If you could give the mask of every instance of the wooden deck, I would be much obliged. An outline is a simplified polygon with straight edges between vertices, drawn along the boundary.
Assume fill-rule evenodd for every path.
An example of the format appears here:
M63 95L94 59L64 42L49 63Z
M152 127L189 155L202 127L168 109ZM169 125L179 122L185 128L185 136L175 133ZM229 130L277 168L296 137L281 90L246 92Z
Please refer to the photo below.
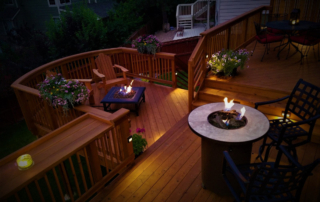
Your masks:
M135 165L130 169L121 175L91 201L213 201L233 201L233 197L222 197L201 188L201 149L200 138L191 132L187 123L187 90L175 89L141 81L135 81L133 86L142 86L146 87L146 103L142 103L140 110L140 116L136 116L134 112L130 113L131 125L132 134L138 128L146 128L144 136L147 139L149 148L135 161ZM226 80L226 82L241 83L261 87L286 91L290 93L299 78L302 78L316 85L320 86L320 63L314 55L313 49L311 50L307 59L304 59L303 65L300 65L300 55L297 54L287 60L285 58L287 51L282 52L280 60L276 58L277 51L273 51L272 45L269 55L265 55L263 63L260 61L264 48L262 45L258 44L253 56L249 63L250 67L240 71L240 74L236 77ZM313 174L306 182L302 196L300 201L320 201L320 194L318 191L320 187L320 165L318 165ZM298 148L299 161L304 165L310 163L320 157L320 144L310 143ZM261 144L261 141L254 143L252 161L257 154L258 148ZM95 94L95 100L102 100L103 91L100 95ZM254 43L248 46L247 50L252 50ZM270 156L274 158L276 154L275 150Z
M171 128L183 117L188 113L187 104L188 100L187 95L188 91L179 88L175 89L168 87L160 85L137 80L133 82L133 87L146 87L145 94L146 98L146 102L141 104L139 111L139 116L136 116L135 112L130 112L131 128L131 134L136 133L136 128L144 128L146 132L141 134L147 141L149 147L156 141L166 132ZM94 87L95 94L95 98L96 106L100 106L99 109L103 110L102 104L98 103L102 99L105 93L102 87L101 91ZM122 107L131 109L129 108L133 107L129 105L111 105L112 109L116 109Z
M228 80L222 79L217 79L236 84L238 83L266 88L275 89L284 91L291 92L297 81L301 78L317 86L320 86L320 62L318 59L318 46L316 46L314 51L311 47L307 57L303 59L303 65L300 64L300 53L293 54L296 53L291 46L289 55L295 54L287 59L286 59L288 47L280 53L280 59L277 59L278 48L274 51L275 46L279 45L279 43L272 44L269 53L265 55L263 60L261 63L261 59L265 48L266 47L258 43L256 49L253 54L250 58L248 63L249 67L239 71L239 75L235 77L229 78ZM246 47L247 50L252 51L254 47L255 41Z
M233 197L222 197L207 190L201 188L201 139L190 130L187 121L187 115L161 138L144 152L136 161L135 165L117 181L113 182L94 198L93 202L102 201L159 201L197 201L201 202L210 201L216 202L229 201L233 201ZM306 182L302 196L301 201L315 202L320 200L320 193L318 192L320 185L320 164L315 169L312 176ZM320 157L320 145L312 143L298 148L298 154L301 164L307 164ZM255 159L261 141L255 142L253 148L252 161ZM276 152L272 152L270 157L275 158Z

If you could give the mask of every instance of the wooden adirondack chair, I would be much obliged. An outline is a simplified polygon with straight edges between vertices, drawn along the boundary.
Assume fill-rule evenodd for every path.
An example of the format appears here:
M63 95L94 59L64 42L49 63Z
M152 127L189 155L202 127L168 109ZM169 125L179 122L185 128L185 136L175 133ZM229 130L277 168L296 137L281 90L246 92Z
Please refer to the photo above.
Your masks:
M95 60L96 65L98 69L93 69L93 73L101 80L101 82L105 89L105 93L107 93L110 88L118 84L122 84L127 85L128 83L126 76L127 69L117 64L113 65L110 56L100 53L96 59ZM123 77L119 78L118 79L114 70L115 67L121 69L122 73L123 73Z

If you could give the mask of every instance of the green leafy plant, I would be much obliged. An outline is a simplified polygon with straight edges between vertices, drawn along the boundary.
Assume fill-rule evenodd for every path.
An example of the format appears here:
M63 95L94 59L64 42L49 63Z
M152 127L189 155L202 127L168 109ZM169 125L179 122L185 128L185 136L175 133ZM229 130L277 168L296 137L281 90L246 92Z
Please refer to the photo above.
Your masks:
M218 73L222 73L226 76L230 76L232 74L233 70L240 66L242 70L243 69L247 62L249 58L249 52L244 49L240 49L236 51L228 50L223 50L213 54L212 56L207 63L213 73L217 74Z
M138 155L144 151L147 145L147 143L146 139L141 136L143 135L136 134L136 133L132 135L132 139L134 154L137 155ZM137 133L144 133L145 131L145 129L141 128L142 129L138 128L136 130Z
M151 35L142 35L144 36L140 36L136 39L132 41L132 46L133 48L137 48L138 52L141 53L153 54L154 55L159 51L161 46L161 42L155 37L157 36Z
M64 111L67 111L70 107L74 107L75 104L79 104L88 99L89 91L84 84L76 80L67 80L62 77L61 74L55 75L57 76L51 75L48 77L42 82L38 84L37 83L39 90L39 97L47 101L53 106L55 107L62 106Z
M53 17L49 22L46 23L47 30L46 35L48 36L50 44L50 54L53 59L59 58L75 54L93 50L103 49L108 47L108 43L107 28L99 17L91 9L87 8L85 4L81 4L79 5L73 5L71 10L67 7L65 12L61 12L60 16L61 20L55 21Z

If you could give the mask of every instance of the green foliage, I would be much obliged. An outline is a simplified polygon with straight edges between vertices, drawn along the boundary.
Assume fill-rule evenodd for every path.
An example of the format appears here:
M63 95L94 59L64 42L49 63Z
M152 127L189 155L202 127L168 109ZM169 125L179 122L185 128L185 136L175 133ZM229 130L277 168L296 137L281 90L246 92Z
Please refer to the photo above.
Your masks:
M223 72L225 76L230 76L234 69L235 69L240 66L243 70L243 68L249 58L249 52L244 49L241 49L236 51L228 50L223 50L216 53L212 55L208 62L209 67L211 67L212 72L216 74L220 72Z
M115 8L115 9L108 12L109 17L105 24L108 28L108 37L113 40L108 41L112 47L116 47L120 45L124 44L125 40L135 31L139 29L143 24L143 13L144 8L141 4L142 0L127 0L129 1L120 2Z
M55 76L52 75L47 78L42 82L38 84L39 88L39 92L42 99L48 101L53 107L62 106L64 110L65 111L69 109L69 104L71 104L73 108L75 103L81 103L86 100L87 100L89 95L89 91L84 84L79 82L79 81L70 80L66 80L60 75L62 74L59 74Z
M147 143L146 139L142 137L142 135L137 134L133 134L132 136L132 140L134 153L135 155L139 155L142 151L143 152L147 145Z
M0 133L0 159L14 152L23 147L36 140L37 138L29 131L25 121L20 122L10 126L8 126L2 129Z
M132 41L132 46L133 48L137 48L138 52L144 54L144 53L151 54L155 55L160 49L161 45L161 43L157 38L156 36L150 35L149 36L143 35L144 36L140 36L136 39Z
M55 22L52 17L47 24L47 35L51 43L50 49L52 58L59 58L83 52L100 49L107 48L108 41L107 34L107 28L94 12L88 8L83 5L78 6L74 6L70 12L68 8L66 13L61 13L61 21Z

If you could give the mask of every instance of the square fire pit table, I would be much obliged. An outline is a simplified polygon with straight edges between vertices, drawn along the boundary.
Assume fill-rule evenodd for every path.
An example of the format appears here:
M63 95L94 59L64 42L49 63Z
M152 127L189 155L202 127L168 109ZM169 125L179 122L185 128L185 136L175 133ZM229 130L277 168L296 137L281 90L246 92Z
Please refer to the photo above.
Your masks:
M135 105L135 109L132 111L135 111L138 117L139 115L139 108L142 101L145 102L145 95L144 90L145 92L145 87L132 87L132 90L136 92L134 96L131 98L115 98L113 97L116 92L120 90L121 87L112 87L107 94L102 100L101 103L103 103L104 109L104 111L111 112L115 111L117 110L112 110L110 106L111 104L115 104L119 103L124 104L133 104Z

